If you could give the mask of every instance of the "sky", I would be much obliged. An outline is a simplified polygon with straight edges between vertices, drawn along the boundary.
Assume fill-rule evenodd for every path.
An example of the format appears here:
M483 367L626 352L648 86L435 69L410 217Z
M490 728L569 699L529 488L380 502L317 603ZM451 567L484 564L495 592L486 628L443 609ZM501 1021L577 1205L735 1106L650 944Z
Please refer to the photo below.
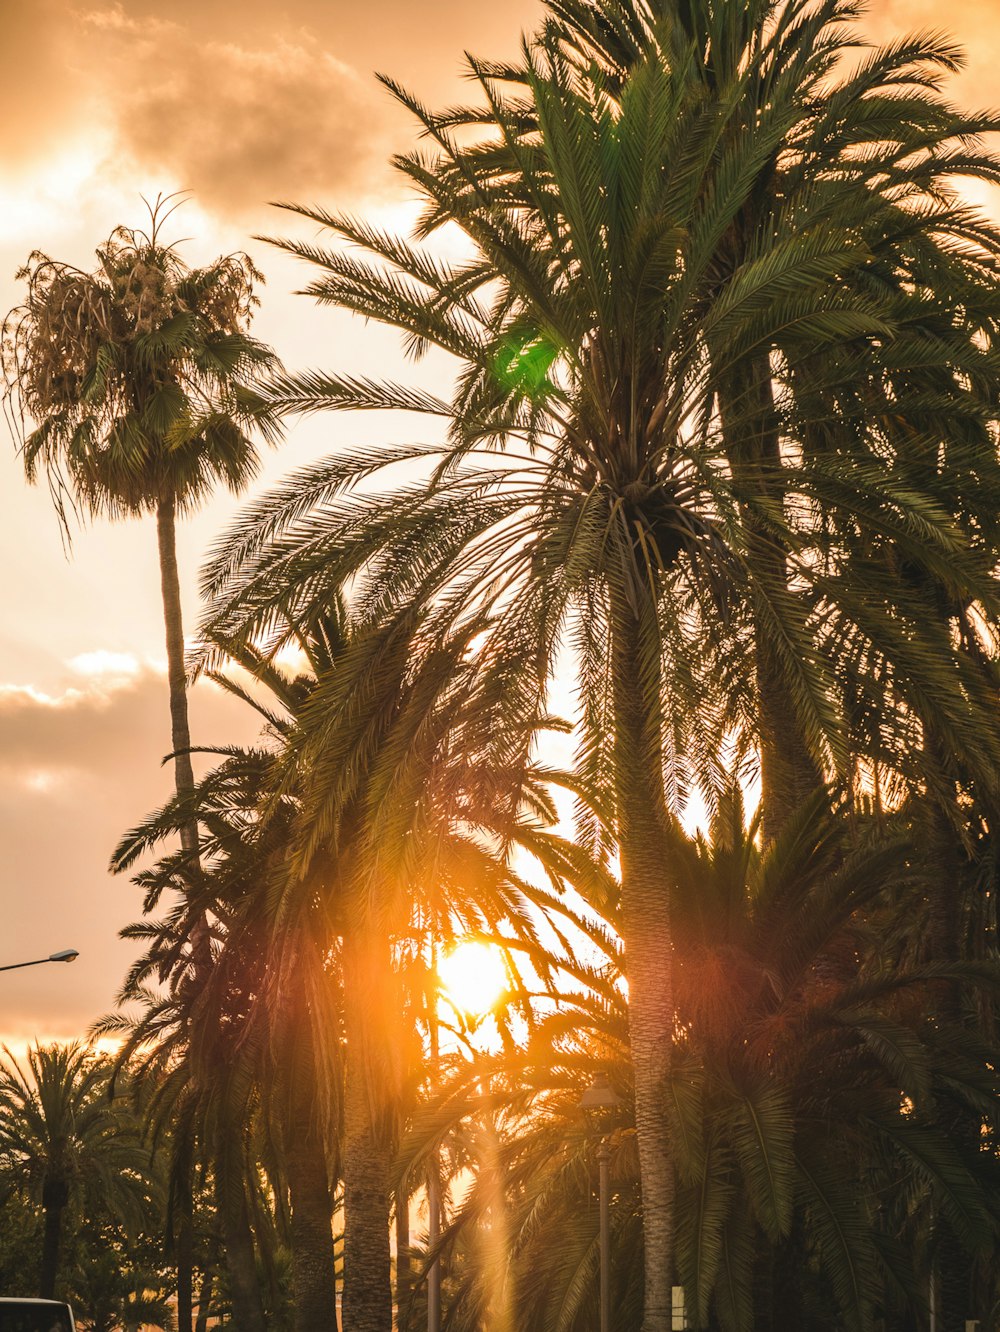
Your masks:
M185 188L192 196L174 220L192 265L238 249L248 250L267 279L254 329L291 367L322 366L350 374L377 374L403 362L395 335L313 306L294 291L307 277L300 265L253 237L315 234L272 202L291 201L359 214L388 227L405 227L412 208L404 183L388 166L389 154L413 147L412 122L373 75L381 71L437 107L463 100L462 52L508 57L541 12L540 0L439 0L429 5L397 0L288 0L127 0L0 0L0 315L22 299L16 272L34 250L89 268L95 247L117 224L142 225L145 198ZM27 488L12 436L0 426L0 748L0 966L76 947L77 962L0 973L0 1039L20 1050L28 1039L75 1039L110 1008L133 952L117 931L140 914L139 890L105 870L116 840L170 794L169 731L154 526L149 521L76 527L68 551L45 488ZM993 0L876 0L865 23L879 41L919 28L949 31L968 51L968 66L954 79L954 98L977 108L999 101L1000 15ZM292 423L282 447L265 458L255 491L292 469L355 441L411 439L412 423L372 413ZM184 524L178 539L188 628L198 619L197 573L210 544L235 516L241 500L220 494ZM252 740L257 725L240 703L204 683L192 691L192 729L196 745ZM447 368L431 359L418 373L429 386L444 384Z

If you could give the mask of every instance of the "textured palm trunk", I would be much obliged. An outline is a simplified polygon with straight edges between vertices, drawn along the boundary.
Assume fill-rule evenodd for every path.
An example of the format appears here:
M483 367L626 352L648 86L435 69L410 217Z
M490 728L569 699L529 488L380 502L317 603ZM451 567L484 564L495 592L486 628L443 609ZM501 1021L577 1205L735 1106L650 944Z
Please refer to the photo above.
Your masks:
M928 868L932 874L925 962L955 964L968 960L966 904L962 899L969 879L969 864L951 816L936 801L926 814ZM964 1332L967 1319L973 1319L972 1294L976 1262L957 1234L949 1217L941 1210L933 1222L938 1325L942 1332ZM982 1147L980 1116L965 1103L941 1098L934 1111L935 1122L946 1138L971 1164ZM959 980L947 980L937 987L934 1004L937 1016L956 1030L966 1025L963 1001L963 986ZM945 748L931 733L927 741L932 763L945 773L948 768Z
M332 1203L328 1180L328 1159L322 1132L316 1117L315 1099L300 1086L293 1089L293 1106L287 1138L286 1163L291 1210L292 1269L295 1332L329 1332L336 1327L336 1282L332 1227Z
M175 1248L177 1275L177 1332L192 1332L193 1306L193 1251L194 1245L191 1185L191 1172L189 1168L180 1186L182 1195L179 1201Z
M779 429L774 404L769 358L765 353L735 368L718 394L726 451L735 479L746 496L742 506L746 535L745 559L751 582L751 604L758 703L761 789L761 826L765 842L773 842L796 809L815 792L822 778L807 745L781 655L777 652L765 608L782 600L794 610L795 604L789 590L788 552L765 517L769 508L779 522L783 500Z
M343 949L345 1025L347 1038L343 1147L344 1223L343 1332L392 1332L391 1262L389 1241L391 1144L385 1095L389 1062L385 1046L389 969L388 951L361 929L344 936Z
M62 1248L62 1226L64 1213L69 1200L68 1187L63 1181L46 1181L43 1190L43 1236L39 1282L39 1296L45 1299L55 1298Z
M239 1332L266 1332L252 1231L250 1226L242 1171L235 1157L239 1150L239 1131L235 1129L236 1143L217 1153L215 1183L220 1226L225 1250L234 1323Z
M670 908L670 876L663 769L659 667L642 648L641 628L654 624L655 612L648 589L640 587L629 602L625 595L612 596L612 660L614 713L614 759L621 873L625 972L629 986L629 1036L635 1088L635 1109L644 1238L644 1309L642 1332L670 1332L674 1263L674 1175L668 1123L664 1112L665 1085L671 1071L674 1018ZM643 597L649 603L638 608L634 603Z
M195 786L190 747L191 743L188 710L182 609L176 551L176 504L173 492L166 492L157 505L157 530L167 659L172 748L174 755L175 788L178 796L184 798L193 795ZM197 821L193 817L183 824L180 831L182 847L188 859L192 878L197 876L199 843Z

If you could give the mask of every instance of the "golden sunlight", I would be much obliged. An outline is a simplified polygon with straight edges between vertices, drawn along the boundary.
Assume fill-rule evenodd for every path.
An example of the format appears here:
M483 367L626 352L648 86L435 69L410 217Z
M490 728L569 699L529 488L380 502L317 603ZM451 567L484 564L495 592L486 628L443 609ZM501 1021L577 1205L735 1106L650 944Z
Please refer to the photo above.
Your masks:
M508 979L505 965L500 950L489 944L470 940L458 944L441 958L438 969L444 996L460 1011L471 1016L482 1017L495 1007L507 988Z

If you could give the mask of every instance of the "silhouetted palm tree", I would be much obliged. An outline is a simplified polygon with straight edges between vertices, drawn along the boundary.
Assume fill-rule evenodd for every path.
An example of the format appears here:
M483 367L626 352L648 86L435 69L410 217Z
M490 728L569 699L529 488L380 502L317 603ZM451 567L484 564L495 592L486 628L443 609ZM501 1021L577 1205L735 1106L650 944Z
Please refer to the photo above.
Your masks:
M66 1214L71 1205L81 1205L88 1191L125 1225L136 1229L148 1216L152 1200L148 1150L143 1144L138 1123L121 1097L109 1098L110 1062L85 1045L75 1043L67 1045L35 1046L28 1050L25 1066L6 1049L0 1064L0 1166L43 1207L44 1227L37 1292L44 1298L54 1297L60 1279Z
M991 695L964 672L948 635L909 606L888 560L856 584L836 545L840 527L869 531L896 560L934 561L964 587L995 601L990 558L910 469L902 441L921 437L928 398L916 369L927 362L927 337L949 372L949 402L961 421L981 420L995 379L980 340L995 235L939 199L941 182L957 169L991 175L991 159L959 149L976 125L934 103L925 118L935 129L920 167L908 176L897 147L854 170L898 81L928 82L951 57L931 44L872 55L868 74L828 90L832 57L848 39L843 5L754 7L755 25L737 5L713 9L713 69L678 15L644 10L641 49L618 78L568 51L557 26L529 49L513 93L493 65L473 65L493 134L470 148L450 131L466 111L434 115L403 93L437 152L399 160L426 203L417 240L449 221L463 232L468 254L451 262L354 220L299 210L337 236L337 247L283 243L321 269L309 292L403 331L413 351L436 345L458 359L458 389L449 403L412 388L312 373L277 378L273 395L283 410L393 408L444 417L451 436L439 449L367 451L309 469L251 510L220 546L207 580L216 628L246 634L268 627L279 604L297 611L354 578L362 603L394 608L418 596L440 632L489 605L495 616L476 646L495 704L494 722L526 747L560 646L571 634L581 678L589 777L613 796L620 862L647 1260L646 1332L669 1326L674 1183L662 1100L673 1031L670 907L674 867L664 775L700 730L720 740L733 725L765 753L765 818L772 836L818 773L818 759L842 769L851 752L837 674L845 661L895 662L894 687L934 712L986 774L998 761ZM962 268L957 253L977 235L981 246L965 272L978 312L945 335L928 274ZM341 492L401 459L437 464L426 487ZM881 228L898 267L891 281L873 280L873 243ZM833 378L808 394L797 385L823 363ZM863 384L863 406L841 411L850 382ZM781 179L781 192L757 207L756 190ZM815 415L818 401L839 411L831 421Z
M902 923L924 894L924 873L906 840L866 835L855 841L842 806L819 793L763 852L736 791L721 803L709 835L691 840L676 832L681 871L675 901L678 1013L674 1071L666 1090L678 1172L678 1264L688 1299L687 1326L733 1332L836 1327L871 1330L886 1313L920 1314L926 1290L929 1209L952 1220L963 1244L989 1262L998 1239L995 1157L952 1140L937 1118L937 1106L959 1101L995 1125L995 1052L988 1042L929 1014L929 999L951 973L988 989L997 983L996 963L966 967L933 960L892 963L879 942L893 918ZM480 1326L497 1288L504 1289L524 1332L596 1328L597 1224L590 1153L578 1099L596 1072L608 1075L623 1099L610 1141L613 1203L613 1303L626 1327L639 1318L642 1298L642 1212L632 1116L633 1101L614 880L596 873L574 878L589 907L574 919L574 949L562 962L558 995L516 1048L454 1061L442 1087L417 1118L402 1153L419 1157L436 1135L452 1134L457 1168L466 1172L444 1244L456 1250L450 1324L463 1331ZM476 1236L499 1226L506 1237L502 1258L492 1268L475 1258ZM484 1166L469 1146L489 1117L499 1126L499 1148Z

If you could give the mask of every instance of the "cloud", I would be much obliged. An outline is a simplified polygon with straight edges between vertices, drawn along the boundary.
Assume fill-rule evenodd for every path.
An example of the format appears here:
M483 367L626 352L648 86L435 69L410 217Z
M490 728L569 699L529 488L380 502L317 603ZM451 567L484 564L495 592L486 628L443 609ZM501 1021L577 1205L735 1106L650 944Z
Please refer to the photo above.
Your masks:
M361 190L386 156L382 135L387 109L373 82L330 53L308 29L300 28L261 41L207 39L196 23L130 17L118 6L85 14L81 23L85 42L92 50L107 114L116 121L120 150L146 167L163 171L179 187L193 190L200 203L230 215L275 199L314 200L343 189Z
M37 194L28 222L61 194L48 176L85 175L75 199L126 180L146 190L190 188L208 209L242 223L270 199L353 206L398 188L387 162L390 153L413 143L413 121L375 81L373 70L384 70L436 103L453 100L462 86L463 50L474 49L501 58L515 54L521 28L536 25L539 0L510 0L500 7L481 0L441 0L430 8L402 0L368 0L364 5L300 0L176 0L168 7L159 0L35 0L22 4L0 1L0 115L5 126L0 169L19 217Z
M108 875L108 858L121 835L170 796L172 773L160 762L169 749L169 721L165 680L161 670L123 654L98 651L78 656L63 688L46 692L30 685L0 685L0 895L4 912L0 964L47 956L54 948L75 947L81 955L71 968L41 966L0 975L4 1031L11 1034L78 1035L111 1006L136 947L117 938L120 928L141 914L141 896L127 878ZM259 717L219 688L203 682L191 692L192 732L201 743L248 743L259 734Z
M103 649L77 654L66 663L73 672L106 687L119 688L132 683L143 672L143 665L133 653L114 652Z

